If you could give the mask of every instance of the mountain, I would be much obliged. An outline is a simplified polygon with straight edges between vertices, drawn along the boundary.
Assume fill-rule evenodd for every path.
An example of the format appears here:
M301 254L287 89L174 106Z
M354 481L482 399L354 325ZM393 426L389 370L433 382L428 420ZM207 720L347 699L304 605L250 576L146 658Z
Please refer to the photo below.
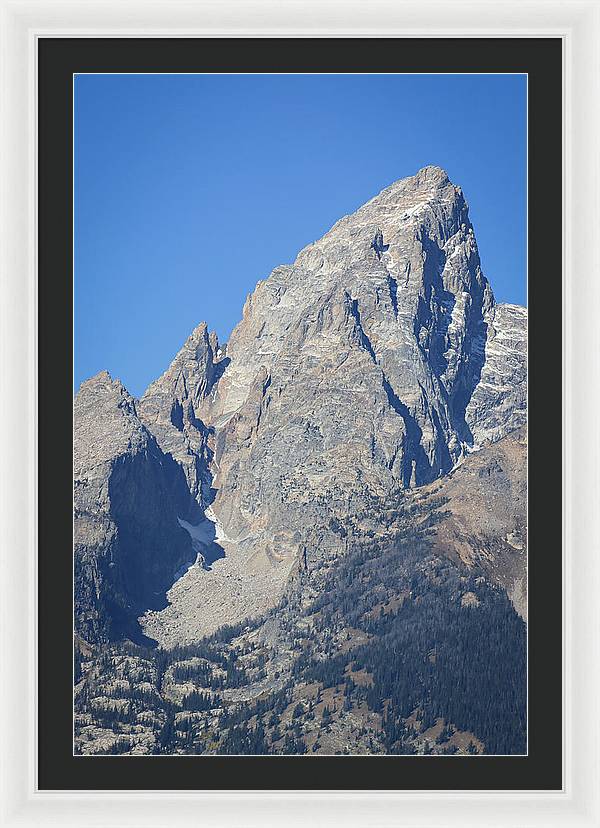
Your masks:
M165 593L180 569L195 558L189 535L178 523L177 516L188 514L193 502L181 469L171 456L162 452L154 438L139 419L135 401L118 380L113 380L107 372L102 372L81 385L74 404L74 559L76 632L86 641L105 641L125 636L142 639L136 619L146 608L164 606Z
M83 384L75 399L76 750L85 753L521 753L525 744L527 310L497 302L482 269L464 194L439 167L430 166L391 185L255 287L226 346L201 322L165 371L137 401L105 371Z
M464 194L439 167L426 167L414 176L396 182L350 216L343 217L324 237L302 250L293 264L277 267L246 300L242 319L222 351L204 324L195 331L165 374L148 388L140 403L141 415L162 446L181 463L201 508L209 506L224 558L209 575L192 569L170 594L165 614L150 613L142 622L148 634L162 641L191 640L275 605L300 559L317 560L339 547L339 540L327 529L332 516L338 517L366 495L425 485L446 474L479 444L499 439L524 423L526 410L526 309L497 303L483 272ZM197 592L206 594L202 613L193 612Z

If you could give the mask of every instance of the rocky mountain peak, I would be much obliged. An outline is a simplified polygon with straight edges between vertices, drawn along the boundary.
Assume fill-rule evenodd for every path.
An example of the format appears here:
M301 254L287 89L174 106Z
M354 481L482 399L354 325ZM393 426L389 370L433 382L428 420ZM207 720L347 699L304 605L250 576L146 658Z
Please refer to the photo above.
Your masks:
M133 400L122 383L119 379L113 379L108 370L102 370L82 383L75 399L81 404L87 398L93 396L97 399L112 400L126 399Z
M121 396L131 409L128 440L154 438L160 451L177 462L192 498L190 507L177 506L179 519L195 524L203 517L218 527L225 555L223 591L214 597L215 618L198 619L206 630L223 621L223 605L229 606L228 623L273 605L300 560L325 558L338 548L341 540L329 529L332 517L392 491L426 485L447 474L481 443L496 441L523 424L526 407L526 309L497 304L483 271L464 193L440 167L429 166L389 186L349 216L344 216L322 237L301 250L293 263L279 266L251 292L225 350L203 322L191 334L164 374L151 385L137 404L102 374L89 382L90 412L96 395ZM89 429L88 439L96 438L86 412L88 390L82 389L80 429ZM160 637L160 617L153 617L151 634ZM228 591L234 581L240 587L234 598ZM118 436L124 425L112 424Z
M364 363L360 371L362 382L371 374L393 414L385 428L384 466L406 483L424 482L444 472L461 456L463 443L469 438L464 412L481 368L480 348L485 338L485 316L494 305L493 293L481 270L478 251L464 196L441 168L432 166L391 185L353 214L340 219L324 237L303 249L293 264L275 269L247 301L243 320L233 332L228 347L230 364L218 386L207 417L221 427L247 401L260 370L265 369L287 386L291 361L303 366L304 373L326 368L334 352L347 359L350 344L352 360ZM427 419L417 447L411 419ZM396 438L389 439L395 429L401 431ZM398 414L404 405L405 418Z
M214 381L215 369L215 354L218 343L215 334L211 336L205 322L201 322L190 335L163 375L152 383L141 398L148 415L153 401L157 402L166 395L175 403L181 405L188 403L195 409L210 390ZM161 405L156 405L156 415L161 416L166 413Z
M227 537L226 560L241 579L236 605L230 604L227 589L216 603L221 618L223 601L231 608L230 622L244 610L269 606L278 597L299 559L327 557L340 544L327 527L331 518L394 489L419 487L445 475L481 443L502 438L523 423L526 389L526 311L496 304L490 285L482 271L476 239L464 194L439 167L430 166L388 187L352 214L342 218L320 239L301 250L293 264L278 266L247 299L242 319L228 341L225 371L201 405L202 420L210 429L214 452L207 461L213 512ZM212 629L217 617L201 622Z
M441 185L448 183L449 179L447 172L442 168L436 165L427 165L419 170L414 177L419 183L423 182L428 184L432 182ZM405 181L409 179L404 179Z
M202 403L210 394L228 362L224 349L219 344L216 333L210 332L205 322L201 322L192 332L163 375L150 385L139 402L140 417L157 439L162 450L172 455L182 467L195 501L200 505L202 501L202 488L210 485L207 467L209 450L207 446L208 431L201 418Z
M151 438L139 420L135 401L118 379L113 379L107 371L101 371L81 385L74 402L74 456L75 472L108 461L120 452L142 450Z

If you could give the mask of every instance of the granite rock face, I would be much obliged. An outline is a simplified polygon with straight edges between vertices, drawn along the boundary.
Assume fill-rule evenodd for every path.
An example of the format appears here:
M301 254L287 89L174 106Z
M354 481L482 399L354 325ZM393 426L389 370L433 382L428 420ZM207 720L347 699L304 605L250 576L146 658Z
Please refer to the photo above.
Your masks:
M150 385L138 404L140 418L156 438L162 450L170 454L182 467L192 496L199 506L209 498L210 476L207 469L212 457L207 445L208 430L198 415L202 401L208 396L227 364L224 349L220 348L215 334L210 334L205 323L201 323L192 333L165 373ZM190 514L191 519L198 515Z
M179 525L177 517L189 511L192 498L181 469L169 455L165 455L139 418L134 400L119 381L103 372L82 384L74 403L74 538L76 632L86 641L105 641L125 635L140 638L136 618L147 606L164 606L164 595L179 569L194 558L189 534Z
M178 608L175 594L170 612L182 622L197 591L209 592L216 611L194 614L193 637L218 626L219 616L231 622L275 604L300 560L328 555L337 542L327 528L332 516L340 516L365 495L381 496L395 487L415 488L445 475L479 444L499 439L524 423L526 403L526 309L497 303L483 272L464 194L439 167L426 167L410 178L396 182L299 253L294 263L276 268L246 300L242 319L228 341L226 358L213 347L204 324L197 329L165 375L148 389L141 402L142 417L164 448L182 464L196 500L219 522L226 562L215 564L213 574L193 571L176 587L186 604ZM150 634L161 637L161 613L151 615Z
M485 345L485 358L480 379L467 407L466 418L474 443L481 445L487 442L495 442L515 429L525 425L527 420L527 310L523 307L510 304L498 304L491 308L486 317L487 334Z
M463 194L438 167L427 167L411 178L397 182L352 215L342 219L323 238L301 251L293 265L277 268L248 298L242 319L227 345L230 362L203 414L215 429L215 507L226 530L236 536L263 525L273 527L273 503L293 504L336 499L350 488L368 487L380 492L399 482L405 487L421 486L448 472L465 454L473 440L470 420L490 420L479 409L497 408L495 401L483 399L467 413L475 389L482 382L490 320L498 316L491 289L481 270L476 241ZM495 439L515 426L508 403L500 426L485 425Z
M413 177L394 184L352 215L342 219L319 241L303 249L292 266L277 268L265 282L260 283L245 305L243 320L234 331L227 349L231 363L218 386L209 416L218 431L217 458L226 457L234 472L220 471L220 499L242 477L248 503L240 511L252 513L256 477L264 491L266 478L261 464L271 466L275 454L284 488L301 491L309 478L320 478L317 486L326 494L340 474L344 486L349 467L386 487L393 478L407 487L424 484L447 472L464 453L464 442L470 437L464 411L481 374L486 326L483 318L493 306L493 294L481 271L477 248L464 197L441 169L429 166Z

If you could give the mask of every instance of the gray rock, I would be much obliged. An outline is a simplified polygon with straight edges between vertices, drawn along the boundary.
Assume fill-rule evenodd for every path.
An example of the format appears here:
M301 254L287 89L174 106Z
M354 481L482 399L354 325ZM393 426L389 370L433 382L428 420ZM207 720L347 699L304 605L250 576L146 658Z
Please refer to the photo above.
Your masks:
M499 440L513 430L525 425L527 420L527 311L524 307L508 304L500 304L492 306L486 317L487 333L485 345L485 358L480 379L467 406L466 417L474 444L482 444Z
M192 333L165 373L149 386L138 405L140 418L152 432L164 452L172 455L184 471L192 496L199 505L208 498L207 490L210 486L210 476L207 470L211 460L211 454L207 444L208 430L198 415L201 403L208 395L227 364L224 349L220 348L215 334L210 334L205 323L201 323ZM191 519L202 513L197 514L190 514Z
M74 521L75 609L76 631L86 641L104 641L124 636L141 637L136 618L147 608L164 606L164 594L173 581L176 571L194 558L189 534L178 524L177 517L189 511L191 498L182 470L170 456L163 453L154 438L139 419L135 402L120 382L102 372L81 385L74 404Z

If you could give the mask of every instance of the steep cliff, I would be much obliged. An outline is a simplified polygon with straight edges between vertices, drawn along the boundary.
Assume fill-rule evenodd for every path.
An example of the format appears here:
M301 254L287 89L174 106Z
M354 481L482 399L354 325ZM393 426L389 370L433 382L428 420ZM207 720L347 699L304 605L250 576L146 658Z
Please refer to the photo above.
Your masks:
M192 500L181 469L170 456L163 453L152 436L139 419L135 402L120 382L104 371L81 385L74 404L74 550L76 631L85 641L105 641L125 635L135 639L141 636L136 619L146 608L164 606L165 591L173 582L176 572L195 557L189 535L180 525L176 517L189 513Z
M527 311L524 307L508 304L495 305L488 311L485 321L487 328L483 365L480 379L467 406L466 417L473 443L480 445L499 440L514 429L524 426L527 420Z
M205 323L201 323L192 333L165 373L150 385L138 404L139 416L155 437L163 451L170 454L181 465L194 500L200 505L210 499L210 477L208 469L212 456L207 444L209 431L198 415L202 402L209 394L225 368L228 361L219 345L215 334L210 334ZM198 517L201 511L197 508L191 518Z

